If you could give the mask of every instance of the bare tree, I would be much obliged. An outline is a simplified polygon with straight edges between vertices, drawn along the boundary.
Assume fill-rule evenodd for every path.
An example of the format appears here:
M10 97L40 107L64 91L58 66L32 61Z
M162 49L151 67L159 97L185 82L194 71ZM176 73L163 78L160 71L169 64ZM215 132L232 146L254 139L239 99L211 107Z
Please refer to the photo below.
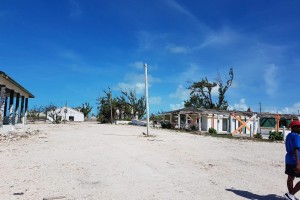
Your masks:
M228 107L228 103L225 99L225 94L232 83L234 77L233 70L231 67L229 71L229 76L227 79L225 87L223 84L223 81L219 73L218 75L215 82L209 82L207 78L206 77L201 80L202 81L196 82L192 82L190 86L187 88L191 90L190 99L187 101L185 101L185 107L207 108L212 109L217 109L226 110ZM219 93L217 102L214 102L212 96L212 89L218 86L218 91Z

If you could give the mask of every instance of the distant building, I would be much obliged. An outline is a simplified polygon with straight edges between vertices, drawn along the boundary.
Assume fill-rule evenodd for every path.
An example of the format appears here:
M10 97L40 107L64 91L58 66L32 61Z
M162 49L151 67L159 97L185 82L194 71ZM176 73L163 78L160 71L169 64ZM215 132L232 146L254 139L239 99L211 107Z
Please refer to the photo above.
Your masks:
M207 132L211 129L215 129L217 133L222 134L233 134L231 135L239 134L254 135L257 133L269 133L269 131L274 130L282 131L283 127L287 128L292 120L299 120L299 116L295 115L287 114L283 114L259 113L248 111L230 111L224 110L206 109L184 108L183 109L175 110L167 112L162 113L163 121L164 123L168 123L172 128L179 129L188 129L192 127L200 131Z
M48 120L53 121L53 114L51 113L55 113L57 118L61 121L66 121L83 122L84 120L84 114L81 112L77 110L73 109L69 107L64 106L64 107L59 108L54 111L51 112L51 111L47 113L47 118Z
M19 124L26 124L27 116L28 104L28 100L29 98L33 98L35 97L31 93L18 83L6 74L4 72L0 71L0 129L4 129L4 125L10 129L13 128L14 125Z

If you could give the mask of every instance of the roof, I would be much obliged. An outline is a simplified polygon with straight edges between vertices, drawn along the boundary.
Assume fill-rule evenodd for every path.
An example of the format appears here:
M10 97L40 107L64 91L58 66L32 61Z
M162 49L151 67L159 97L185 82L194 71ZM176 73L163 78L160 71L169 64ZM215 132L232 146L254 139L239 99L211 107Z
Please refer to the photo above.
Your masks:
M256 114L257 114L258 117L263 118L275 118L277 114L273 113L260 113L248 111L229 110L225 110L207 109L187 108L182 108L184 109L180 109L161 113L161 115L180 114L199 114L203 115L214 114L219 114L228 115L232 113L234 113L237 115L250 116L250 117ZM281 119L285 119L298 118L298 116L297 115L289 114L279 114L279 115Z
M17 88L21 90L28 95L28 98L35 98L34 95L27 90L13 79L6 74L2 71L0 71L0 81L2 77L4 81L5 80L12 84L13 85Z
M252 116L254 114L258 114L254 112L242 111L230 110L232 111L227 110L223 110L209 109L191 108L182 108L184 109L180 109L172 111L165 112L160 115L177 114L198 114L196 113L203 114L229 114L233 112L237 114L247 115Z

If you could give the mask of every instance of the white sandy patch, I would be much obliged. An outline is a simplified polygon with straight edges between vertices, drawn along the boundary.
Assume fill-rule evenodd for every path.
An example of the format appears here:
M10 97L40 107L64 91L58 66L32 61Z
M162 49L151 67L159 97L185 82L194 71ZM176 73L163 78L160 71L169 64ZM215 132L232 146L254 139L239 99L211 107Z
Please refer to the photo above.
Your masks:
M79 123L77 124L64 124L56 125L50 124L28 125L33 129L39 129L43 134L20 140L0 143L0 172L1 176L0 187L0 199L6 200L15 199L37 200L48 199L73 199L90 200L111 199L115 200L166 199L175 200L208 199L213 200L226 199L230 200L239 199L281 199L282 194L286 191L286 176L284 172L284 162L285 148L283 143L254 142L247 140L234 140L201 136L158 129L150 129L150 133L156 137L143 137L142 133L147 128L124 125L105 125L93 123Z

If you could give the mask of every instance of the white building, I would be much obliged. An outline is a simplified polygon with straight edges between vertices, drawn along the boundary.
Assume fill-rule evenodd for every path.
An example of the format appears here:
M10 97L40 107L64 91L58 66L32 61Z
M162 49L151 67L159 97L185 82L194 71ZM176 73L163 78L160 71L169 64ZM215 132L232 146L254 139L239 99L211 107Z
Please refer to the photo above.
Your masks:
M238 133L240 134L253 135L257 133L259 125L259 119L256 113L243 111L223 111L211 109L203 109L183 108L185 109L174 110L174 111L162 113L163 121L167 121L171 123L172 127L180 129L186 129L192 126L197 127L197 130L201 131L208 132L210 128L215 129L217 133L222 134L230 134L234 135Z
M0 70L0 132L5 131L13 130L15 125L21 125L19 124L25 125L27 120L28 100L30 98L35 98L31 93L18 83L6 74Z
M51 121L53 121L53 113L57 114L56 115L56 117L62 121L66 120L66 121L83 122L84 120L84 114L81 112L77 110L73 109L69 107L64 106L64 107L59 108L54 111L50 112L47 113L47 119Z
M284 127L288 127L290 122L293 120L300 120L298 116L290 114L280 114L280 117L278 114L264 113L259 113L248 111L230 111L224 110L204 109L185 108L163 113L162 114L164 122L168 122L173 128L182 129L187 129L193 126L199 131L208 132L211 128L216 130L217 133L222 134L233 134L231 135L241 134L253 136L257 133L265 134L272 130L276 130L276 126L279 131L283 131Z

